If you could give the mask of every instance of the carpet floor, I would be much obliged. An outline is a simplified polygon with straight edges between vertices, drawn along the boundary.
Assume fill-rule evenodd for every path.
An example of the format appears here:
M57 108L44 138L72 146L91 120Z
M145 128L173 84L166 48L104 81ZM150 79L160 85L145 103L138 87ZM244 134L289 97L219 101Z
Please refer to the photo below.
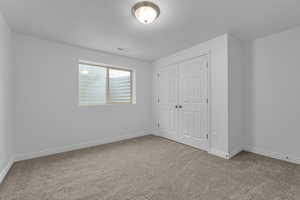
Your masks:
M0 188L0 200L7 200L300 200L300 166L246 152L241 153L232 159L227 160L210 155L203 151L165 139L153 136L147 136L90 148L34 159L15 163Z

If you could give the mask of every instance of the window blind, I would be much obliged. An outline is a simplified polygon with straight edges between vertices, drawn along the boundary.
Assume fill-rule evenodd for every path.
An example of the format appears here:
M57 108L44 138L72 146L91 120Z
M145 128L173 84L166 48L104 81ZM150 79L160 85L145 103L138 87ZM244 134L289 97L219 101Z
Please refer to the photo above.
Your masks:
M105 67L92 66L83 64L79 64L79 97L80 105L90 105L105 104L106 102L107 90L106 91L107 85L107 71Z
M109 91L110 101L113 103L130 103L131 101L131 72L129 71L120 70L116 69L109 69Z
M115 103L132 103L132 71L130 70L114 68L103 66L93 65L81 63L79 65L79 105L93 105Z

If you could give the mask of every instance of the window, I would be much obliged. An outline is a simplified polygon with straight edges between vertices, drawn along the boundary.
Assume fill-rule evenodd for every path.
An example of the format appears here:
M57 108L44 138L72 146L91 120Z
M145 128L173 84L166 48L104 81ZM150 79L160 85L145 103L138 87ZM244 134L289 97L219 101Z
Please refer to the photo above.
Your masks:
M91 64L81 63L79 65L79 105L89 105L110 104L133 103L132 96L132 71L127 69L116 68L107 66L95 65Z

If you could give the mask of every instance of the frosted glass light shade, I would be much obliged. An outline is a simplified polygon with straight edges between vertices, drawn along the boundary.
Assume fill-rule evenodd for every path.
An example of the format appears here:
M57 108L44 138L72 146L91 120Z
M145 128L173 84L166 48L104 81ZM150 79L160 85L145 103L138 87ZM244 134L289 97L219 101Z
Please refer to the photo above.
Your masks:
M139 2L133 6L132 11L133 14L137 19L139 21L142 23L147 24L153 23L156 20L160 13L160 11L159 7L155 4L151 2L145 1L141 2Z

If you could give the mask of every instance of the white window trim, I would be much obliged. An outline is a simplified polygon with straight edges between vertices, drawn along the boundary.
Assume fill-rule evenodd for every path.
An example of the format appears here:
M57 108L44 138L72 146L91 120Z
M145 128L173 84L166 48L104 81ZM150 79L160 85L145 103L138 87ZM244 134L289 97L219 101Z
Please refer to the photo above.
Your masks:
M92 106L96 106L115 105L127 105L136 104L136 86L135 81L136 73L134 69L127 67L123 67L112 65L107 64L99 63L83 60L79 60L77 64L79 65L77 65L78 75L78 106L83 107ZM89 65L99 67L106 68L107 72L107 77L106 82L107 80L106 93L106 103L92 104L80 104L80 90L79 92L80 84L80 77L79 79L80 73L78 67L80 64L87 65ZM131 101L129 102L120 103L118 102L111 102L109 96L109 69L114 69L118 70L129 71L130 73L130 83Z

